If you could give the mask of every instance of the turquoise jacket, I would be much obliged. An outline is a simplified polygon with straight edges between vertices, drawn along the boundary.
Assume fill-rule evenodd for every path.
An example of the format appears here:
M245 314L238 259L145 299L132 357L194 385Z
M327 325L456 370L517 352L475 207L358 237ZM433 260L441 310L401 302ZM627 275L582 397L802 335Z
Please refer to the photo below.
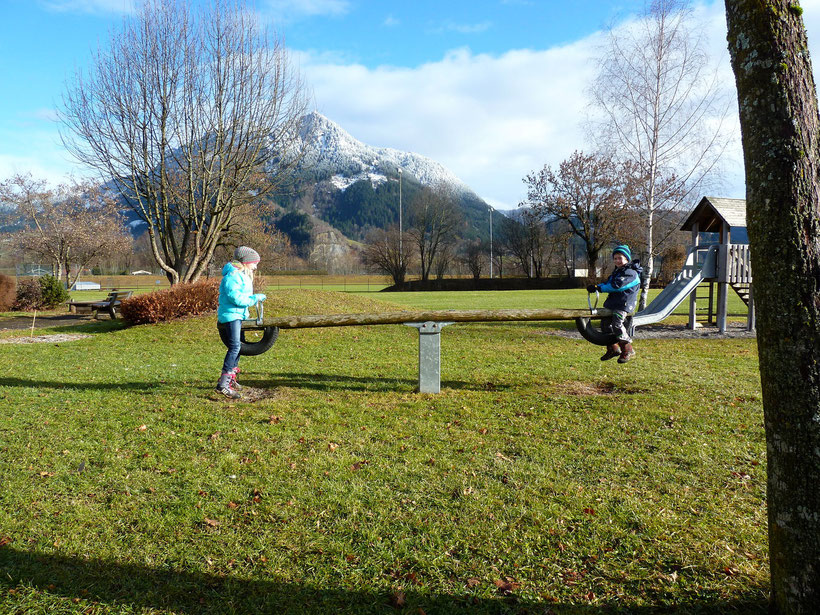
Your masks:
M257 295L253 293L252 281L233 263L227 263L223 268L222 273L223 277L219 287L218 318L218 323L224 323L236 320L245 320L249 317L248 307L254 305L257 301Z

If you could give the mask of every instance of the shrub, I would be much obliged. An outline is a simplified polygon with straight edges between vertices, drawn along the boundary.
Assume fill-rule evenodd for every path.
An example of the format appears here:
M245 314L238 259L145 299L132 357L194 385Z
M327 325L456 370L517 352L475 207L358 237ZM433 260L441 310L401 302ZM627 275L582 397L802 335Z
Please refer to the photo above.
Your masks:
M16 299L16 281L14 277L0 274L0 311L9 311L15 303Z
M42 304L42 289L38 278L28 278L21 281L17 284L16 298L12 310L27 311L38 309Z
M42 299L40 307L44 309L50 309L55 307L70 299L70 294L65 288L62 282L58 280L53 276L49 275L44 275L39 278L42 294Z
M122 302L120 309L123 318L134 324L143 324L160 322L214 311L218 304L218 280L211 279L188 284L179 284L170 288L132 297Z

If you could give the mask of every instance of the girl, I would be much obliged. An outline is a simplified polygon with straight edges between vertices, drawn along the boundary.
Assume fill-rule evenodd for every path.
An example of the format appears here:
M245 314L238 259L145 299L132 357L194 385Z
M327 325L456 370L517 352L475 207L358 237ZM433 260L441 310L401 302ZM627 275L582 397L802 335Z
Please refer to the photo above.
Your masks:
M219 288L218 317L218 327L228 332L228 348L224 361L221 375L216 386L216 391L231 399L241 399L236 380L241 342L241 322L248 317L248 307L266 299L266 295L259 293L253 294L253 274L260 260L259 254L250 247L240 246L234 252L234 260L223 267L222 273L223 277Z

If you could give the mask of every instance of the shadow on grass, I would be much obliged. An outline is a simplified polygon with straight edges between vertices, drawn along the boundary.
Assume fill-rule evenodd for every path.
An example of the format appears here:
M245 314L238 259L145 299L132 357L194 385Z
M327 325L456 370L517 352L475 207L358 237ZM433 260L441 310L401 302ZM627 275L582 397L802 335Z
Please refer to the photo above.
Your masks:
M340 390L353 391L394 391L401 389L410 392L418 390L418 378L411 379L375 377L360 377L337 374L311 373L277 373L270 379L247 380L247 384L254 387L271 389L281 386L326 391ZM485 390L504 390L511 387L501 384L469 382L454 380L442 380L441 385L442 390L448 389L487 391Z
M107 382L87 383L72 381L67 382L34 380L29 380L18 378L0 377L0 386L5 387L13 387L37 389L50 389L61 390L72 389L106 391L110 390L119 391L126 390L134 392L156 392L160 386L169 386L165 383L161 382Z
M8 591L21 586L84 603L75 608L80 609L89 603L101 602L114 608L165 610L180 613L273 613L277 614L376 613L488 613L578 615L633 614L641 615L668 614L714 615L733 613L753 614L766 612L766 604L758 592L746 600L714 602L707 601L679 604L673 607L639 607L620 602L605 606L578 606L520 600L514 596L483 598L466 595L429 594L410 589L402 596L403 604L397 605L397 598L384 592L348 589L341 587L315 587L308 583L286 582L273 578L253 579L119 563L114 561L30 552L6 546L0 548L0 591L5 598L0 600L15 612L27 612L33 598L42 604L42 599L25 590L18 592L19 598Z

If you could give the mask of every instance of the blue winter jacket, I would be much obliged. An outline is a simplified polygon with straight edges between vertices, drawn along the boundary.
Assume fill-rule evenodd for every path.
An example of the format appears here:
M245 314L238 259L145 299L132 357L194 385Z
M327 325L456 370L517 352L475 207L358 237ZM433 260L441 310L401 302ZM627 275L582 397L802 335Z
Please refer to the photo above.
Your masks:
M249 317L248 307L257 303L257 295L253 293L252 281L233 263L227 263L223 268L222 273L223 277L219 287L218 322L223 323L238 320L245 320Z
M599 291L609 293L603 305L606 309L622 311L632 313L635 309L640 288L642 268L636 260L621 267L616 268L606 281L599 285Z

